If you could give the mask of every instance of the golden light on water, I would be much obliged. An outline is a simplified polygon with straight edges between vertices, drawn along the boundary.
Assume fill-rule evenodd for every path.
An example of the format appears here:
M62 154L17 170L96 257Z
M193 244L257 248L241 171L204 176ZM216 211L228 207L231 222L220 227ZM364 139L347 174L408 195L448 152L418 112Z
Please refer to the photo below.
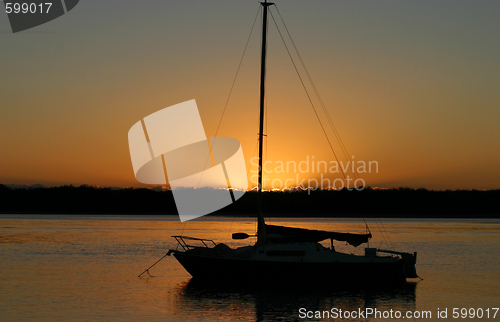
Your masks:
M410 291L404 290L348 292L329 288L322 290L284 292L276 289L264 292L254 292L237 289L225 290L213 286L209 288L197 287L190 282L190 275L169 255L150 270L151 277L138 278L137 275L164 255L167 250L176 248L175 240L169 237L181 231L188 236L208 238L236 247L252 244L253 240L231 240L231 232L255 233L256 227L255 218L206 217L185 223L179 222L177 216L74 216L28 215L20 219L3 215L0 219L2 262L5 277L2 282L3 304L2 318L9 320L21 320L36 317L45 320L91 319L137 321L145 317L149 320L212 320L233 321L237 318L246 321L253 321L259 316L269 320L276 320L283 317L296 318L300 307L309 307L327 310L334 306L345 310L368 306L380 309L408 310L423 309L435 311L437 307L496 307L498 271L500 256L484 256L498 253L499 225L491 220L413 219L399 219L385 220L383 229L368 220L374 237L369 244L373 247L384 246L383 230L388 231L395 248L413 247L419 251L418 272L425 280L416 284L412 282ZM295 218L268 218L270 224L334 231L364 232L364 225L361 219ZM336 250L359 251L340 242L335 244Z

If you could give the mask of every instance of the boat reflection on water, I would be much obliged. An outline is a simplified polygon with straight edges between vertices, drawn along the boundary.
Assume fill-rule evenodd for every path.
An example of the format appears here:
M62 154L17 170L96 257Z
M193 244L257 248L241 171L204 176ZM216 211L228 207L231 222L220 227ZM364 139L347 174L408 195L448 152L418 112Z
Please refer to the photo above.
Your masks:
M417 283L408 282L401 286L389 288L372 287L366 288L344 288L325 289L324 285L298 285L268 286L258 285L242 288L237 285L223 284L192 279L187 282L179 284L172 295L176 297L174 311L195 313L202 317L209 317L213 315L234 320L255 320L259 321L276 320L300 320L299 309L303 308L309 311L330 311L334 308L351 311L363 310L367 308L382 310L415 311Z

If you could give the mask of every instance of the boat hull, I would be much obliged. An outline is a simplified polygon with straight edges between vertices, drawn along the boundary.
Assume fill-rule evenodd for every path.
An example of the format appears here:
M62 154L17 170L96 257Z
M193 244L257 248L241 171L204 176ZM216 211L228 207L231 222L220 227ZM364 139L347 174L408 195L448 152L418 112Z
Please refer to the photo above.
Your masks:
M206 256L175 251L174 256L179 262L195 279L204 280L221 281L235 283L271 282L276 283L299 283L303 284L326 283L331 286L340 285L381 285L402 284L407 280L404 271L405 263L403 259L390 262L364 262L354 263L290 261L277 261L251 260Z

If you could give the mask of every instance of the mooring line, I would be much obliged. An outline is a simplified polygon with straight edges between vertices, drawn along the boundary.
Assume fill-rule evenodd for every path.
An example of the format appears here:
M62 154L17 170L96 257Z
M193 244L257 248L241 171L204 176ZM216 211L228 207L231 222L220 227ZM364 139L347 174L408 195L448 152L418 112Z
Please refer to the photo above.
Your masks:
M167 256L171 256L170 255L172 251L170 249L166 254L152 265L144 271L139 275L137 276L140 277L145 273L147 272L150 277L152 277L149 272L149 268L150 269L163 259Z

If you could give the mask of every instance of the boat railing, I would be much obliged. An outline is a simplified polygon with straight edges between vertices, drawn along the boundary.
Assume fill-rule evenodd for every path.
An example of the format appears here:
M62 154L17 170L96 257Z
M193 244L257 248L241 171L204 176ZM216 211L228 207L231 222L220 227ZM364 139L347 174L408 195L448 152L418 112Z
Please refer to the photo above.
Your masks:
M216 244L213 240L209 239L196 238L187 236L183 236L179 235L177 236L171 236L176 239L177 243L186 251L197 247L201 247L202 245L207 248L210 248L210 243L212 243L214 247ZM191 241L195 241L200 242L196 245L187 244Z
M413 254L406 252L401 252L389 250L377 249L377 252L384 253L399 255L403 258L409 258L413 257L416 262L417 255L417 252L414 252Z

